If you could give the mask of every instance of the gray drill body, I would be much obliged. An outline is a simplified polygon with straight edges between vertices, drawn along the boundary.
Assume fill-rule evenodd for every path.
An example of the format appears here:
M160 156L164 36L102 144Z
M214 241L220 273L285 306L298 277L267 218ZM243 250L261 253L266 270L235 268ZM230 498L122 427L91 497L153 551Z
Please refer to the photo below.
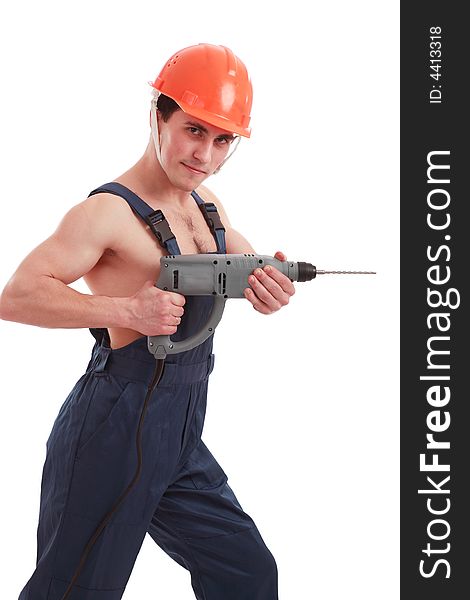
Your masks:
M196 334L185 340L174 342L167 336L152 336L148 338L148 350L158 358L163 358L167 355L189 350L201 343L210 336L221 319L227 298L244 298L244 290L249 286L248 277L257 268L263 268L268 265L276 268L293 281L306 281L315 277L316 269L312 264L281 261L271 256L251 254L197 254L195 255L173 255L165 256L160 259L160 275L156 285L160 289L177 293L187 296L214 296L214 306L208 321Z
M262 268L269 264L278 269L293 281L298 281L298 263L284 261L284 262L270 256L250 254L196 254L194 255L166 256L160 259L161 267L160 276L157 283L158 288L179 293L185 295L208 295L221 296L225 298L244 298L244 291L248 286L248 278L256 268Z

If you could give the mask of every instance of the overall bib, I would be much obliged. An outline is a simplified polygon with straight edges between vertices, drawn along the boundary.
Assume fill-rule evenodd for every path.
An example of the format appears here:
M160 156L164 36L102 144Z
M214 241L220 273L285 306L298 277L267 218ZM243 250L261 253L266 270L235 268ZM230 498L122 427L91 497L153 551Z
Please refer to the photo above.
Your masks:
M193 350L167 356L162 378L152 393L142 429L142 471L139 479L94 544L68 600L116 600L121 599L146 532L172 558L191 572L191 583L197 600L277 600L277 568L252 519L243 510L227 482L227 476L201 439L206 407L208 378L214 366L212 336ZM142 337L121 348L111 350L107 329L91 330L96 340L86 372L78 381L60 409L47 442L47 453L42 476L39 522L37 533L37 562L35 571L19 596L19 600L61 600L74 574L86 545L103 518L126 488L136 471L136 433L144 399L155 368L155 359L147 350L147 337ZM170 254L180 254L177 242L160 211L154 211L132 192L114 181L90 193L108 192L123 197L137 214L147 221L153 218L155 227L150 227ZM185 312L173 340L188 338L206 321L212 306L212 297L186 297ZM193 192L216 240L218 253L226 253L223 226L217 227L216 209ZM157 589L147 597L159 598Z

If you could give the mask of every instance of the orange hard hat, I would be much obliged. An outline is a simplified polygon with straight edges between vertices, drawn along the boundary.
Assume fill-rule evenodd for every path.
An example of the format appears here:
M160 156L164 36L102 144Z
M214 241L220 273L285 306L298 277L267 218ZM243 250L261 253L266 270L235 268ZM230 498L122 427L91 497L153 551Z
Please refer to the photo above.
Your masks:
M203 43L185 48L176 53L169 59L152 85L156 89L176 102L184 112L218 127L245 137L250 137L251 131L249 127L252 98L252 87L245 64L227 47Z

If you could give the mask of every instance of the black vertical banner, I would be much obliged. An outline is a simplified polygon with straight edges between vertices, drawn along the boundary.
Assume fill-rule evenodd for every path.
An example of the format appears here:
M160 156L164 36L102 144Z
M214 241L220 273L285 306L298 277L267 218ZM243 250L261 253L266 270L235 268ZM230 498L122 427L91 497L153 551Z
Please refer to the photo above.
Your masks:
M469 335L469 285L470 197L467 189L470 169L469 107L465 107L470 53L468 20L463 16L464 2L401 2L401 365L401 599L461 599L470 596L470 397L467 382L470 377L470 359L467 343Z

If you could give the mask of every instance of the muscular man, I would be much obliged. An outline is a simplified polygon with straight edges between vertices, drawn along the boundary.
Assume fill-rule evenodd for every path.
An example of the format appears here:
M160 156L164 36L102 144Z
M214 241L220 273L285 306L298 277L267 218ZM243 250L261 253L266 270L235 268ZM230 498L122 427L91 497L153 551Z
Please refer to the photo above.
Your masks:
M227 482L227 476L201 440L206 403L208 377L213 367L212 337L192 350L168 356L160 383L152 392L141 430L142 464L140 476L114 512L110 513L136 473L136 439L143 402L154 372L155 358L147 351L146 336L166 334L184 340L206 320L212 305L212 298L183 296L155 288L161 256L168 254L255 252L247 240L231 227L221 203L202 183L223 165L239 136L250 137L251 85L244 64L226 47L201 44L184 49L170 58L155 81L151 113L152 134L144 154L135 165L112 182L98 188L66 214L56 231L24 260L3 291L0 307L1 318L45 327L90 328L96 340L89 366L61 407L48 440L42 481L36 569L20 595L20 600L116 600L121 598L146 532L172 558L190 571L193 590L199 600L275 600L277 596L277 566L250 516L244 512ZM289 279L275 269L267 267L251 275L244 294L258 312L269 314L287 304L295 289ZM83 277L93 294L81 294L67 285ZM111 515L104 527L104 515ZM280 251L275 257L286 260Z

